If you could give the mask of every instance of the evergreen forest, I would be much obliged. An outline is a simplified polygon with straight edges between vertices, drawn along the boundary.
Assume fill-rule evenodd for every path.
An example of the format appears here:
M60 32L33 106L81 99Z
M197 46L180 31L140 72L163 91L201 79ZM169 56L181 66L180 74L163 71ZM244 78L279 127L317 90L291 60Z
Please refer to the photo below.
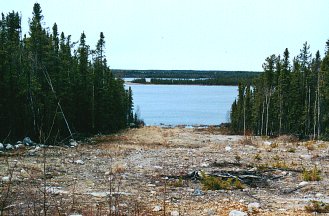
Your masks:
M45 143L59 141L80 134L111 133L127 127L134 121L132 95L131 89L125 91L123 80L114 77L107 64L105 53L105 35L100 33L99 39L94 48L86 44L86 34L82 32L79 42L72 42L70 35L58 32L58 27L56 23L50 29L43 26L43 17L40 4L35 3L33 9L33 15L29 22L29 30L28 35L22 35L21 18L19 14L14 11L2 16L0 24L0 141L19 139L28 136L37 141Z
M250 84L246 84L240 83L238 87L238 96L232 105L231 112L231 126L234 132L247 135L249 134L269 136L276 136L284 134L292 134L302 138L325 139L329 139L329 39L326 43L326 50L324 58L322 59L318 50L313 56L310 52L310 46L306 41L303 45L298 56L291 59L288 48L284 50L283 55L272 55L266 58L262 66L264 72Z

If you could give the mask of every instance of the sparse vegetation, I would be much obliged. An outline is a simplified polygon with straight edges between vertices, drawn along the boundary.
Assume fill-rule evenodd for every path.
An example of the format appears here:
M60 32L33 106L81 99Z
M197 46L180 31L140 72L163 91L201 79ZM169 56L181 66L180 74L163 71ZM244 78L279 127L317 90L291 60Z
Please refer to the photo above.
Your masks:
M313 200L312 200L310 204L306 206L305 205L305 210L309 212L324 213L329 213L329 204L324 202Z
M205 190L224 190L243 189L244 187L244 186L239 179L235 178L229 178L226 180L223 179L219 177L209 176L207 176L203 171L202 174L202 178L201 182Z
M302 179L305 181L320 181L321 179L320 170L316 167L318 166L314 166L311 170L305 170L307 169L303 168L302 176Z

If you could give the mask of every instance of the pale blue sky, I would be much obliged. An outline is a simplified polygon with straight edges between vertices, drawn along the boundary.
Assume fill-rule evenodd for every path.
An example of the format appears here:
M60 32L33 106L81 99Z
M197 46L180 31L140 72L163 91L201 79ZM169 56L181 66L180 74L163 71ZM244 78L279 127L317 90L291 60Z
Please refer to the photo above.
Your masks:
M297 55L304 42L308 41L314 54L318 49L323 56L325 43L329 37L328 27L329 23L329 0L323 0L91 0L38 0L43 11L45 26L51 28L54 22L58 23L59 31L63 31L66 35L71 34L73 41L77 41L84 30L87 37L87 42L91 47L95 47L101 31L105 33L106 45L106 54L111 68L134 69L193 69L216 70L246 70L261 71L264 59L271 54L281 54L287 46L293 56ZM28 32L28 18L32 18L32 10L35 0L0 0L0 11L5 13L14 10L22 13L23 19L23 32Z

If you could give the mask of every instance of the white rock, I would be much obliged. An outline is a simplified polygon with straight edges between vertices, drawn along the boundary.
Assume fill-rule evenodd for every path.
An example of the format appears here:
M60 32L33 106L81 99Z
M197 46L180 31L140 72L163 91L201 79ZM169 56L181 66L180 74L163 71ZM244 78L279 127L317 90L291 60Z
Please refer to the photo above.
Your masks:
M254 203L249 203L248 206L248 212L253 213L253 212L258 210L260 207L260 203L256 202L252 202Z
M269 146L273 143L269 141L264 141L264 144Z
M30 153L34 153L40 150L41 148L38 146L37 146L33 149L29 150Z
M72 213L74 214L70 214L69 216L84 216L80 214Z
M8 176L4 176L3 178L2 176L2 181L5 182L9 182L10 181L10 177Z
M75 162L74 160L74 163L82 165L84 164L84 161L80 160L76 160Z
M244 212L236 210L232 210L231 212L230 210L229 216L248 216L248 214Z
M203 163L202 162L201 167L208 167L210 165L207 163Z
M309 182L303 181L299 183L298 186L305 186L309 184Z
M163 167L159 166L154 166L155 169L163 169Z
M9 144L7 144L6 147L7 151L8 150L14 149L13 145Z
M323 197L323 194L322 193L319 193L315 194L315 197Z
M20 172L23 177L30 177L30 176L25 169L21 169L21 171Z
M154 207L152 211L155 212L161 211L162 209L162 207L158 205Z
M232 147L228 146L227 147L226 145L225 150L229 152L230 151L232 150Z
M0 144L0 150L3 150L4 149L4 145L1 143Z
M19 144L15 145L16 150L17 149L22 148L25 146L22 144Z
M70 146L74 147L78 146L78 144L75 140L71 139L70 142Z
M27 146L35 144L34 143L29 137L25 137L23 140L23 144L27 145Z
M171 211L171 216L179 216L179 212L177 211Z
M300 158L303 159L309 160L312 159L312 155L308 155L310 154L306 155L300 155Z

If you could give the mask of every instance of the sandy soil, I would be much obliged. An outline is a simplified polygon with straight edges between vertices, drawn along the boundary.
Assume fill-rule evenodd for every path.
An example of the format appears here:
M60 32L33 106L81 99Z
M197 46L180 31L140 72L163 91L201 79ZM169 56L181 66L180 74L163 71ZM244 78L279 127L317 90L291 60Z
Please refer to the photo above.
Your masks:
M2 153L0 158L1 198L0 207L6 215L36 215L47 211L47 215L68 215L73 214L94 215L228 215L233 210L243 211L249 215L313 215L305 210L305 206L309 205L311 200L329 202L328 177L329 168L328 143L320 141L301 142L289 137L281 137L269 140L258 137L249 137L222 135L218 128L201 129L193 128L173 128L145 127L138 129L131 129L115 135L94 137L87 143L81 143L76 147L63 147L55 146L47 148L29 147ZM227 174L240 178L243 184L243 189L221 190L206 190L200 179L192 177L192 172L200 174L223 176ZM303 181L303 169L312 170L315 166L320 172L321 181ZM250 210L250 203L257 203L261 206Z

